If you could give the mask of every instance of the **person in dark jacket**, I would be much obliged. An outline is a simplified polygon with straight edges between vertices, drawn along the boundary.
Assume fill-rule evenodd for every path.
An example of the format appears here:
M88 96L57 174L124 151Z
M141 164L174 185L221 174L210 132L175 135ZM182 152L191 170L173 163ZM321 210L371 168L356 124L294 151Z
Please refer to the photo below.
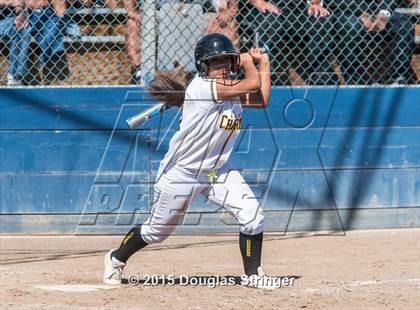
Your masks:
M285 85L290 84L289 68L294 68L307 84L327 85L337 83L338 79L330 60L334 43L330 34L332 25L330 13L319 4L304 0L276 0L272 2L261 0L246 0L240 2L240 13L238 17L242 38L249 37L253 44L261 46L267 45L272 57L272 82L276 85Z
M398 7L405 7L409 5L403 1L383 0L373 1L328 0L324 4L332 13L335 27L336 39L338 46L337 53L344 79L347 84L398 83L403 84L413 82L414 76L411 66L411 59L414 49L414 24L409 16L395 11ZM384 46L388 52L383 60L379 57Z

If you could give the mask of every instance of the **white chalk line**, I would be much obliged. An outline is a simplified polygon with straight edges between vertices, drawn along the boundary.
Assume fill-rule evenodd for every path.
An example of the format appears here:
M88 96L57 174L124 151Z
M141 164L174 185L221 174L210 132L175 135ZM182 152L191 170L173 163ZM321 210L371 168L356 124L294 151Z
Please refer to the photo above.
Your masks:
M91 292L101 290L107 290L119 288L119 286L99 285L74 284L58 284L54 285L36 285L35 288L52 291L67 292Z
M369 286L388 284L409 283L420 283L420 278L413 278L411 279L405 279L377 280L357 281L343 285L335 287L306 288L300 291L304 293L335 293L339 291L345 291L347 290ZM52 291L65 292L90 292L102 290L107 290L119 288L121 286L98 285L76 284L54 284L52 285L40 285L34 286L35 288Z
M420 283L420 278L413 278L409 279L401 279L379 280L356 281L351 283L345 284L340 284L336 287L332 287L310 288L306 288L300 291L306 293L335 293L339 291L344 291L352 289L356 289L368 286L380 285L389 284L412 283Z

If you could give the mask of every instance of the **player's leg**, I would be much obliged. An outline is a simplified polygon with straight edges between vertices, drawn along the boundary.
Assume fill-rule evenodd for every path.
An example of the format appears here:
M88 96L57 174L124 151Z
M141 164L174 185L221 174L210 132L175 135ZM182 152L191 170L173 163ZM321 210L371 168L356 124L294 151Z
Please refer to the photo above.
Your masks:
M218 176L217 181L212 187L203 192L211 201L225 208L237 220L240 225L240 229L239 244L243 260L245 272L248 275L258 274L258 270L261 265L261 257L263 238L263 226L264 218L263 211L254 194L239 172L235 170L222 173Z
M105 264L104 283L109 284L119 284L121 280L122 271L128 259L135 253L149 244L161 242L171 234L183 217L195 195L203 189L195 189L201 185L195 182L195 179L185 175L177 169L173 168L161 176L154 187L154 194L151 212L150 216L142 225L134 227L129 231L118 248L107 253L105 257Z
M173 220L168 216L167 211L170 207L170 197L172 194L172 189L168 181L169 175L165 175L154 185L154 189L151 213L148 219L141 225L133 227L125 236L118 249L112 251L111 257L115 257L118 261L125 263L133 254L146 246L150 243L154 243L150 239L148 243L144 240L147 238L142 237L142 230L144 235L150 238L153 234L146 230L150 230L150 223L152 222L158 225L156 218L168 221ZM163 241L162 235L160 234L154 237L155 242ZM164 231L169 234L171 232L166 230ZM149 229L143 227L149 226ZM161 226L161 230L163 230Z
M264 220L263 211L254 194L251 189L238 171L232 170L232 171L221 173L216 182L206 194L208 199L222 206L231 214L235 217L240 225L240 229L239 244L243 260L245 272L248 277L243 278L242 284L248 287L266 289L274 289L279 287L276 280L264 274L261 264L261 259L263 239L263 226Z

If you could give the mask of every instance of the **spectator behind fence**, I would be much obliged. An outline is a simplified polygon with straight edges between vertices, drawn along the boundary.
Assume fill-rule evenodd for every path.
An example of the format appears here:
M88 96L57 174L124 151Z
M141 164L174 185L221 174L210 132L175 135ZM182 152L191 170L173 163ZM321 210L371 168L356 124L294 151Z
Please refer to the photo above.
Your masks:
M125 40L127 55L131 65L131 70L132 76L131 81L134 85L140 83L141 75L140 67L141 65L140 52L141 52L140 48L141 44L140 39L141 24L140 5L139 1L135 0L124 0L124 5L127 11L127 18L126 25Z
M39 66L43 73L44 81L48 83L58 80L63 80L67 78L69 73L65 52L63 32L65 28L64 15L66 8L65 0L51 0L51 4L48 0L26 0L26 6L28 10L29 21L29 25L31 33L40 48L39 62Z
M103 7L105 6L109 8L110 9L115 9L117 6L116 0L81 0L84 6L88 8L92 8L90 7L95 6Z
M27 53L30 40L30 33L26 21L20 18L16 20L16 15L18 15L24 10L24 4L23 0L0 0L0 39L4 41L9 50L8 59L7 86L17 86L21 85L23 80L27 73L27 68L26 64L27 58Z
M349 84L394 83L404 83L413 82L414 75L411 65L411 59L414 49L414 24L409 16L393 12L399 6L405 6L403 1L382 0L378 2L374 1L338 0L327 0L326 5L333 13L338 45L338 57L345 82ZM390 51L382 62L383 66L379 66L377 62L381 58L377 46L384 43ZM385 67L385 72L379 72L380 67ZM363 65L366 59L371 63Z
M82 35L80 27L71 17L72 16L68 14L67 10L63 17L64 19L65 28L64 32L65 36L70 38L73 40L80 40L82 37ZM67 0L66 5L67 9L71 9L76 10L80 9L83 5L81 1L77 0Z
M221 33L225 35L230 39L237 49L241 48L240 47L239 31L236 19L236 16L238 12L238 0L212 0L212 4L216 12L216 14L209 24L204 34L215 33Z
M279 85L290 84L289 70L292 66L308 84L337 84L338 78L329 59L332 53L333 43L331 32L333 26L329 14L321 5L309 3L304 0L276 0L272 3L261 0L241 0L240 5L239 23L242 35L254 36L258 32L259 46L263 42L269 47L272 58L272 83Z
M408 7L407 1L386 1L382 0L381 3L372 10L371 17L372 25L368 31L375 33L374 37L377 43L385 42L385 55L387 55L385 63L386 74L377 73L381 75L380 83L397 84L406 84L415 82L415 74L411 66L411 60L415 47L414 43L415 37L415 33L414 22L410 16L400 13L394 12L397 7ZM386 53L387 48L391 53Z

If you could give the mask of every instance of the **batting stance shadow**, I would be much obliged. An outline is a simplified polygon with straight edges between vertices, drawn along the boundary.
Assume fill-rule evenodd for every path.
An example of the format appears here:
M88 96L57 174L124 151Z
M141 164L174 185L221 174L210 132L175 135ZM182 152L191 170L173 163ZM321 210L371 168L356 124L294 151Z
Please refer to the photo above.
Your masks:
M153 275L146 275L142 278L135 276L131 276L128 278L122 278L122 285L141 286L207 286L210 288L221 286L228 286L243 285L243 282L246 283L246 276L235 276L227 275L223 276L219 275L205 276L198 275L192 276L186 275L182 275L178 277L173 276ZM301 278L301 276L291 275L284 276L269 276L279 287L293 286L296 280Z

